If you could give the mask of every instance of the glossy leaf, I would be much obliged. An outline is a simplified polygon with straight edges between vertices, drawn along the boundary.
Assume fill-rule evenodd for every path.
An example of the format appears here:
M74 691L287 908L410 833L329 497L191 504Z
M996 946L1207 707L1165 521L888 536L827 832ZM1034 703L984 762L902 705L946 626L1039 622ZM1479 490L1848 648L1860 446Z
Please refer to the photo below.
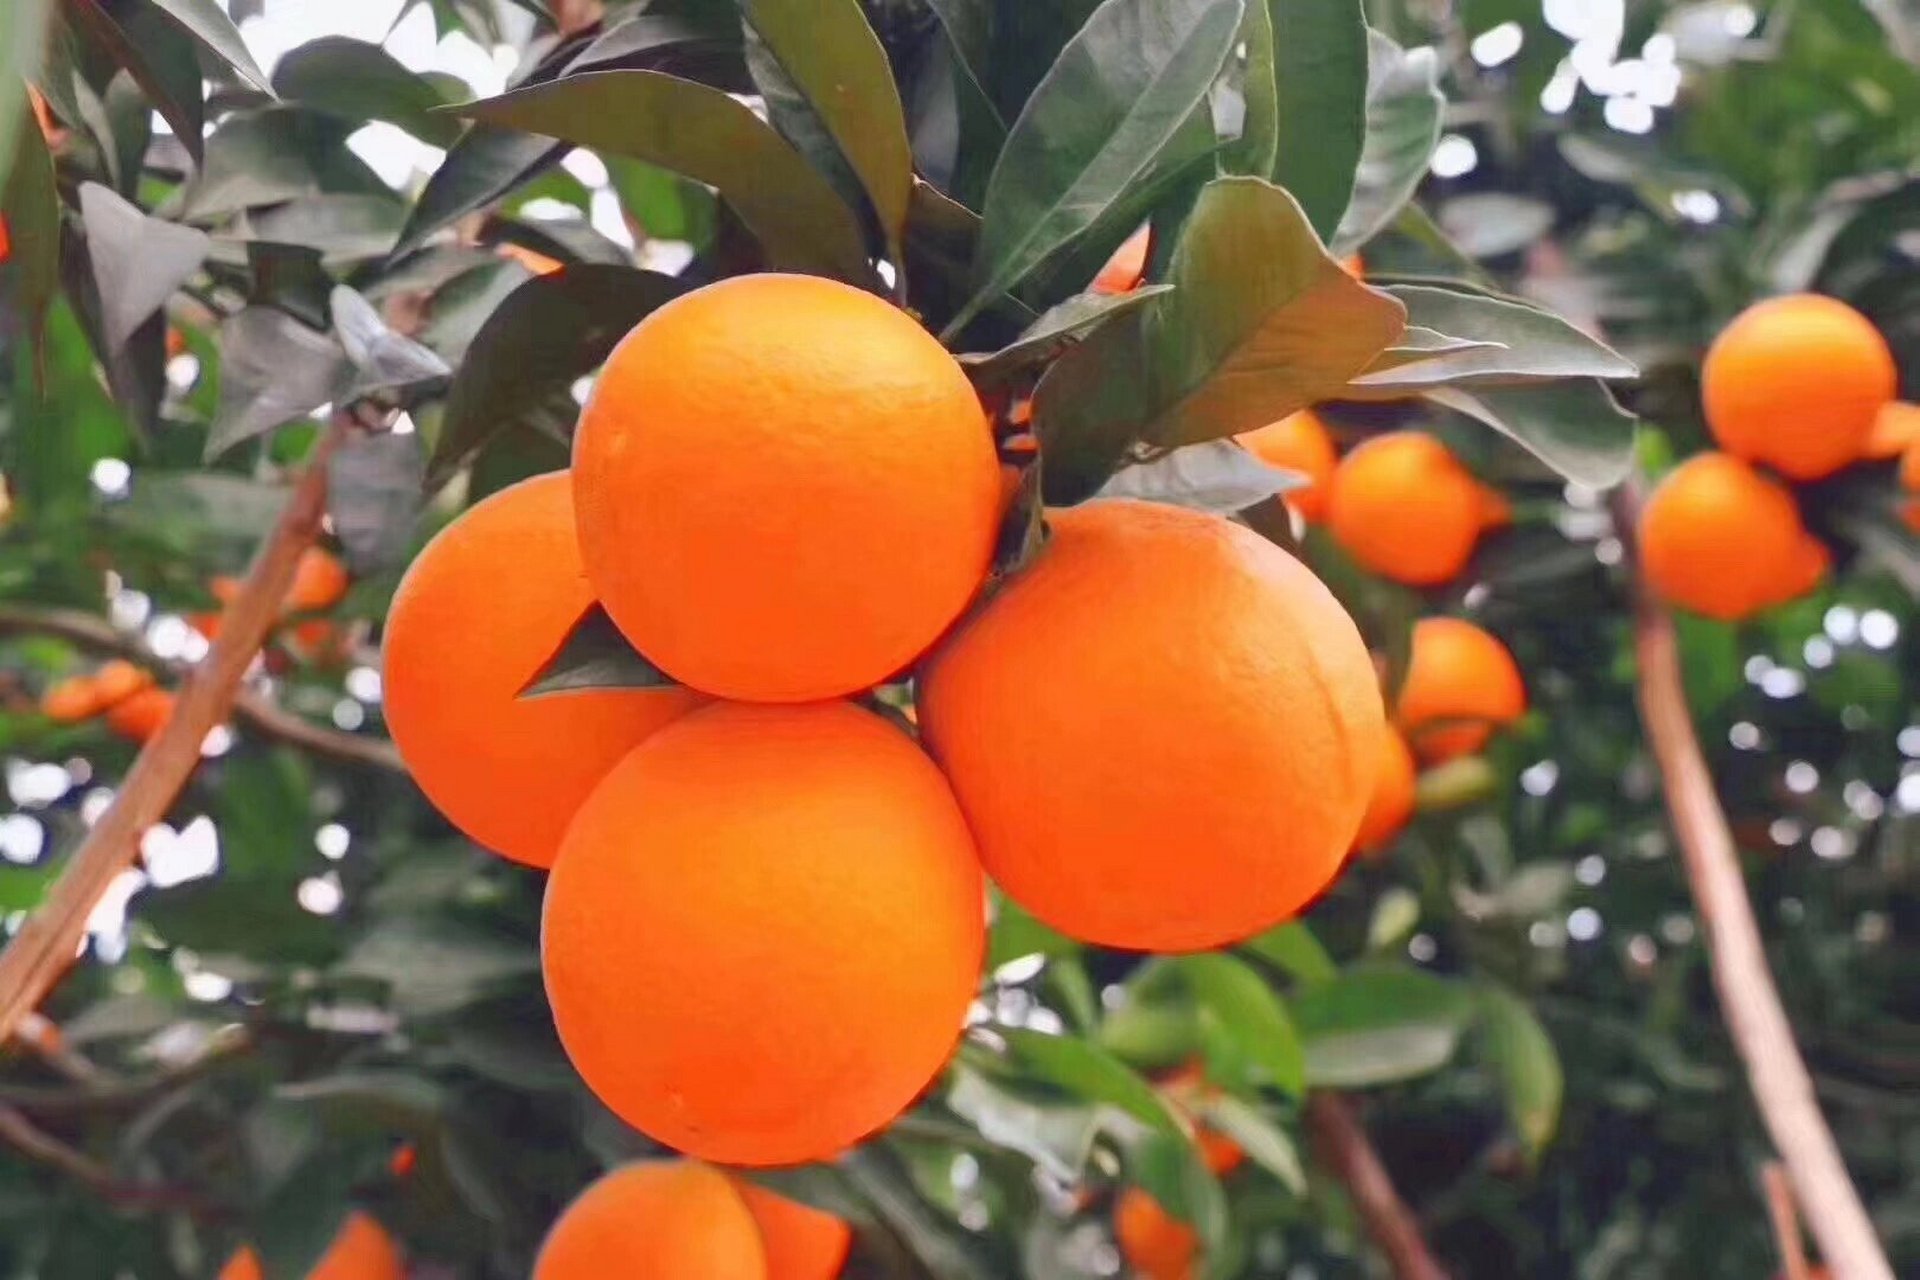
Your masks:
M1415 285L1388 285L1384 289L1406 305L1409 325L1473 345L1434 350L1430 357L1382 369L1369 369L1352 380L1361 395L1446 384L1493 385L1584 377L1610 379L1636 377L1636 365L1556 315L1524 303L1477 292Z
M337 341L329 334L314 331L281 310L251 305L227 320L221 330L223 359L220 406L206 443L206 457L215 458L233 446L336 400L353 383L356 371Z
M420 511L424 468L423 445L417 433L397 434L390 431L377 434L356 433L334 454L329 463L328 515L355 573L366 574L395 568L405 562Z
M1322 239L1331 238L1348 204L1365 137L1368 88L1368 32L1359 0L1249 0L1247 27L1246 115L1236 171L1271 179L1294 195Z
M77 20L95 45L133 78L191 156L198 160L203 152L204 101L194 39L155 8L110 9L104 0L76 0L64 10Z
M562 637L552 657L530 676L519 697L532 697L583 689L670 687L677 683L637 651L599 605L595 603Z
M1297 994L1292 1009L1304 1043L1308 1084L1319 1087L1358 1088L1411 1078L1437 1069L1451 1059L1475 1009L1472 998L1460 988L1424 972L1396 966L1358 968Z
M12 248L12 266L19 305L36 355L36 372L44 362L43 343L48 312L59 291L61 275L62 219L54 162L31 112L18 116L10 132L17 135L13 145L13 160L0 193L0 217L4 217Z
M330 293L330 315L339 343L358 372L345 395L352 399L377 390L410 386L447 377L452 370L434 351L390 329L376 309L360 294L345 286L336 286Z
M407 68L379 46L335 35L314 40L287 52L274 68L273 86L281 98L357 122L373 120L386 121L437 147L449 147L460 134L459 122L436 111L447 102L432 82Z
M24 93L14 91L15 85L40 79L49 16L53 8L53 0L10 0L8 20L0 23L0 80L7 90L0 93L0 184L9 176L16 145L16 129L20 122L33 120Z
M391 252L397 257L416 249L435 233L475 210L495 202L549 165L557 163L570 148L545 139L477 123L461 135L429 178Z
M1119 313L1140 307L1171 288L1165 285L1143 285L1123 294L1081 293L1050 308L1024 330L1018 339L994 352L960 354L957 358L976 382L988 382L1019 370L1045 365L1076 340Z
M1120 466L1142 434L1149 398L1143 311L1124 311L1067 350L1046 369L1033 396L1033 428L1042 448L1044 496L1050 505L1066 505L1090 498Z
M105 340L111 348L123 346L138 327L161 308L180 285L202 266L212 239L200 230L148 215L110 189L97 183L83 183L79 190L82 218L102 307Z
M261 91L273 94L273 86L254 60L234 22L215 0L151 0L154 4L184 30Z
M1104 484L1096 496L1102 498L1128 498L1157 502L1228 516L1306 483L1306 477L1265 463L1228 438L1181 447L1152 460L1123 468Z
M1257 1083L1278 1089L1297 1098L1305 1091L1306 1067L1300 1039L1285 1007L1257 971L1239 959L1224 953L1200 953L1172 958L1167 964L1178 972L1204 1016L1212 1019L1236 1050L1235 1057L1250 1064L1258 1073Z
M1012 1061L1031 1076L1086 1101L1115 1107L1151 1129L1178 1137L1184 1129L1165 1101L1144 1079L1106 1051L1076 1038L1044 1034L1024 1028L1001 1029Z
M1537 1158L1551 1140L1557 1127L1565 1084L1557 1051L1533 1010L1513 993L1488 983L1479 991L1479 1009L1485 1053L1499 1076L1512 1124L1532 1155Z
M1351 199L1330 244L1336 255L1353 252L1389 224L1410 199L1424 177L1439 137L1444 99L1438 88L1438 67L1431 49L1405 50L1377 32L1368 33L1368 77L1365 142L1361 152Z
M1618 406L1604 383L1593 379L1579 379L1529 386L1443 387L1430 389L1424 394L1433 402L1480 421L1510 437L1566 479L1603 490L1621 482L1632 466L1636 419Z

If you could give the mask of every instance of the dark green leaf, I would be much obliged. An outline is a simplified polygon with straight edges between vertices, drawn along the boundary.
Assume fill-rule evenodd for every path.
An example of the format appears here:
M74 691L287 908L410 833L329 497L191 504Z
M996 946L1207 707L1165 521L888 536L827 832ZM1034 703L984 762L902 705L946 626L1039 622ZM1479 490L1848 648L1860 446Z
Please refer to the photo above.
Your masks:
M206 142L206 156L198 173L177 195L177 209L170 200L159 212L195 222L211 222L248 208L307 198L321 191L321 177L315 151L338 146L345 139L342 128L329 119L324 129L314 127L320 119L285 107L228 116Z
M1307 1081L1315 1087L1364 1087L1410 1078L1436 1070L1452 1057L1475 1009L1472 997L1462 989L1430 974L1404 967L1380 966L1353 969L1326 983L1306 989L1297 995L1292 1009L1305 1046Z
M1182 1125L1159 1094L1142 1078L1113 1055L1094 1045L1072 1037L1049 1035L1023 1028L1002 1028L1012 1061L1029 1076L1089 1102L1113 1106L1151 1128L1174 1136L1183 1133Z
M0 182L10 174L16 143L16 129L23 119L35 128L24 93L16 92L14 86L40 79L49 15L53 8L52 0L10 0L7 21L0 23L0 81L7 89L0 93Z
M1330 240L1348 205L1367 130L1368 62L1367 29L1359 0L1250 0L1247 27L1246 121L1238 154L1246 174L1270 178L1296 197L1320 238Z
M957 358L976 382L989 382L1014 372L1047 364L1071 344L1116 314L1142 305L1171 288L1164 285L1143 285L1123 294L1081 293L1050 308L1024 330L1017 340L994 352L961 354Z
M671 687L677 683L637 651L597 603L574 624L551 657L529 679L519 696L535 697L584 689Z
M1256 1068L1260 1078L1246 1082L1273 1087L1298 1098L1305 1090L1305 1063L1300 1040L1285 1007L1256 970L1226 953L1199 953L1171 958L1166 962L1184 981L1205 1018L1210 1016L1237 1051L1235 1056Z
M117 65L124 68L140 86L180 142L197 162L203 154L202 128L204 113L201 76L193 38L163 15L159 8L139 7L111 10L104 0L74 0L65 11L78 20L90 39Z
M110 189L97 183L82 183L78 192L91 260L102 307L103 338L111 349L123 346L139 326L163 307L179 286L201 267L211 244L210 237L199 230L147 215Z
M1199 1104L1200 1117L1207 1126L1234 1140L1254 1163L1275 1176L1290 1191L1303 1197L1307 1191L1306 1174L1298 1149L1291 1135L1260 1108L1231 1094L1221 1093L1205 1099Z
M346 37L334 36L313 40L290 51L277 63L272 81L281 98L357 122L375 120L388 122L437 147L449 147L460 134L459 122L435 112L447 102L431 82L406 68L381 47Z
M329 461L328 515L355 573L366 574L395 568L404 563L413 537L421 503L424 461L419 435L387 433L354 435Z
M42 348L48 311L59 291L62 259L62 222L54 163L31 111L19 115L9 133L18 135L12 146L13 158L0 199L0 216L4 216L11 241L13 284L38 367L44 362ZM0 90L0 99L10 95Z
M1033 396L1033 428L1041 446L1044 496L1050 505L1065 505L1091 498L1121 464L1141 435L1149 402L1142 310L1123 311L1066 351L1047 368Z
M1439 90L1437 64L1431 49L1404 50L1378 32L1368 33L1368 78L1365 138L1350 202L1330 243L1335 254L1350 254L1390 223L1424 178L1439 136L1444 99Z
M1481 421L1512 438L1565 478L1592 488L1606 489L1622 480L1631 469L1636 419L1618 406L1604 383L1591 378L1529 386L1433 388L1425 393L1428 400Z
M1243 0L1107 0L1066 46L1013 125L988 184L979 253L975 263L976 294L947 328L952 334L985 305L1010 290L1097 220L1153 170L1155 161L1202 102L1233 45L1243 11Z
M990 75L986 72L992 57L994 12L991 0L928 0L928 6L940 21L954 54L954 61L959 74L967 81L967 90L991 119L997 136L1004 137L1006 122L993 100Z
M446 414L428 471L428 485L437 486L489 440L518 426L539 423L564 396L568 414L574 412L570 391L573 383L603 363L617 342L648 314L685 288L669 277L630 268L584 265L531 279L509 294L476 334L449 391Z
M1555 214L1551 206L1543 201L1502 192L1483 192L1453 197L1439 207L1438 224L1462 252L1477 260L1518 252L1552 232Z
M352 383L357 373L334 337L309 328L286 313L272 308L250 305L226 321L221 330L223 354L220 407L207 439L206 455L215 458L237 444L336 400Z
M248 274L250 278L249 301L284 310L315 329L324 329L330 322L330 295L335 282L322 266L321 250L308 246L251 240L245 245Z
M447 377L451 371L445 361L430 349L391 330L376 309L359 293L341 284L331 291L329 299L330 315L338 341L357 372L343 398L354 399L378 390L413 386Z
M514 980L527 978L537 972L538 960L533 951L495 935L436 918L390 916L381 921L354 945L336 970L343 976L376 979L389 984L395 1006L410 1017L427 1017L449 1013L497 991Z
M1478 293L1424 286L1390 285L1384 288L1406 306L1409 325L1420 332L1474 345L1445 347L1439 345L1423 358L1403 362L1389 356L1387 368L1373 367L1354 377L1352 398L1364 398L1445 384L1492 385L1571 378L1629 378L1638 375L1634 364L1561 318L1525 303Z
M1553 1043L1530 1007L1507 989L1484 983L1479 993L1479 1011L1486 1055L1499 1075L1514 1128L1536 1159L1550 1141L1558 1124L1564 1084L1559 1058Z
M660 70L726 89L744 89L749 86L741 66L741 35L736 24L659 14L643 13L611 28L589 45L568 68L571 73L618 68Z
M747 108L723 92L670 76L640 70L589 73L507 93L460 109L474 118L656 163L716 188L741 216L777 267L823 273L860 283L872 278L856 218L822 177Z
M1333 980L1338 971L1330 956L1305 923L1290 922L1276 927L1241 944L1242 949L1273 964L1291 976L1303 987L1318 985Z
M238 217L228 233L237 238L319 249L323 263L341 271L384 256L404 223L407 208L397 200L385 195L327 194L310 196L269 209L247 212Z
M1046 1172L1068 1184L1079 1179L1101 1125L1096 1107L1025 1097L1008 1084L961 1065L956 1071L945 1098L947 1105L991 1143L1025 1155Z
M1307 482L1304 476L1271 466L1227 438L1181 447L1148 461L1123 468L1101 487L1098 498L1133 498L1226 515L1234 514Z
M398 257L420 246L428 237L475 210L492 203L563 157L570 147L505 129L476 123L455 142L428 181L391 253Z
M184 30L260 90L272 94L273 86L254 60L234 22L215 0L151 0L154 4Z
M837 1162L840 1170L891 1231L899 1237L935 1280L1001 1280L1008 1272L986 1256L983 1244L926 1201L914 1184L911 1173L899 1156L882 1141L855 1148Z

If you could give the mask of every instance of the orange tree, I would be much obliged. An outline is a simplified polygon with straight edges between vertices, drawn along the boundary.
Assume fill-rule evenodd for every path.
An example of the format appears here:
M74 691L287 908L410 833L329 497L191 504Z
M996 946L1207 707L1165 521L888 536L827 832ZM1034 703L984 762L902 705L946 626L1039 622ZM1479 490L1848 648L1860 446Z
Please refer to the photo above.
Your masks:
M1352 0L408 2L515 66L494 97L344 36L310 41L262 68L242 33L264 6L203 0L15 0L0 18L0 333L12 370L1 406L0 727L8 751L0 967L0 1270L26 1277L390 1274L572 1277L620 1248L633 1265L884 1277L1751 1275L1799 1269L1795 1203L1836 1274L1868 1280L1917 1263L1912 1004L1915 544L1895 468L1913 411L1887 403L1920 349L1911 175L1920 81L1896 6L1365 4ZM841 1017L878 1045L927 1034L914 907L831 900L806 861L767 878L714 862L601 914L629 881L565 861L565 989L620 1025L586 1043L538 943L545 878L539 867L625 733L580 711L675 682L742 697L784 566L759 535L851 531L819 582L881 581L896 611L966 594L939 562L972 517L961 449L933 454L883 397L817 404L797 463L767 443L748 383L777 344L816 342L841 366L891 340L856 320L882 299L954 354L986 416L1004 487L987 596L932 665L917 642L861 701L932 748L996 877L983 967L958 1048L909 1110L838 1158L722 1179L671 1160L633 1063L659 1047L639 1013L725 923L678 908L745 897L793 935L896 941L835 981ZM926 465L905 490L772 515L718 485L599 497L580 528L599 609L545 526L469 523L395 601L400 574L441 525L526 478L564 468L591 382L624 333L704 285L770 271L820 277L869 295L858 309L771 300L592 402L579 477L610 467L593 416L681 415L669 448L812 484L882 434ZM1106 531L1117 497L1230 516L1326 582L1375 655L1392 729L1377 780L1348 721L1304 697L1226 717L1155 713L1270 667L1305 672L1345 621L1330 601L1276 621L1208 586L1213 561ZM703 1033L709 1104L752 1115L765 1064L809 1059L804 1025L768 998ZM598 791L575 832L727 828L729 806L639 809L671 759L657 752ZM1800 323L1705 359L1710 340L1757 299L1808 291L1846 300L1867 319ZM1235 892L1243 868L1281 849L1288 913L1326 880L1295 863L1350 836L1365 853L1295 919ZM660 630L648 602L666 584L745 602L713 633ZM814 670L876 662L889 645L830 616L803 639ZM391 181L347 144L371 127L433 148L426 172ZM778 753L718 742L674 765L701 778L729 759L780 785ZM939 515L926 543L857 534L880 511ZM888 738L862 767L920 788L925 764ZM1790 1174L1770 1225L1759 1170L1778 1155ZM779 961L772 975L711 974L719 990L779 991ZM691 559L673 531L706 519L714 537Z

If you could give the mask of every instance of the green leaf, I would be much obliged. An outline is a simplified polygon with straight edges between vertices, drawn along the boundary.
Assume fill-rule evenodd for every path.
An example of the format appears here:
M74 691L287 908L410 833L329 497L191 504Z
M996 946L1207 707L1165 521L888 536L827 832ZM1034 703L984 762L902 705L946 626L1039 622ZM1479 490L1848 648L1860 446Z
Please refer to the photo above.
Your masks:
M1453 197L1439 207L1437 223L1460 251L1476 260L1516 253L1550 234L1556 217L1553 207L1545 201L1504 192L1481 192Z
M321 163L324 152L342 151L346 128L334 119L287 108L230 114L207 140L205 161L192 180L158 210L163 215L198 222L212 222L245 209L312 197L322 190Z
M335 971L342 976L380 980L389 986L395 1006L408 1017L430 1017L454 1011L537 973L539 963L533 950L496 935L434 917L394 916L384 919L357 941Z
M436 111L448 103L432 82L405 67L380 46L342 36L328 36L308 42L288 52L275 67L273 85L281 98L352 121L386 121L433 145L446 149L461 134L458 122Z
M603 363L618 342L648 314L686 288L671 277L630 268L588 264L533 278L520 285L492 312L473 339L448 392L446 414L428 467L427 484L436 488L487 442L517 427L529 425L566 427L578 412L570 394L573 383ZM548 422L557 415L564 415L565 422Z
M1270 466L1229 438L1180 447L1153 459L1123 468L1104 484L1096 496L1103 498L1130 498L1226 515L1238 513L1307 482L1301 474Z
M1097 220L1151 172L1157 158L1202 102L1231 50L1243 11L1243 0L1106 0L1063 50L1014 123L988 183L979 251L974 267L977 292L948 326L949 336L996 297L1006 293Z
M742 0L742 13L810 107L860 181L880 221L882 231L895 256L903 235L913 177L912 160L902 106L885 52L855 0Z
M151 0L154 4L184 30L255 86L270 95L274 92L273 86L254 60L234 22L215 0Z
M24 93L15 91L15 85L40 79L50 12L53 8L53 0L10 0L7 21L0 23L0 91L0 181L9 177L16 146L16 129L23 120L38 133Z
M1190 444L1257 428L1331 396L1400 335L1405 326L1405 309L1396 299L1353 280L1322 248L1299 205L1286 192L1257 178L1221 178L1207 185L1187 223L1173 257L1168 277L1175 291L1156 301L1147 345L1153 416L1146 438L1164 445Z
M1418 895L1404 886L1395 885L1382 892L1375 904L1368 923L1367 946L1369 951L1378 953L1397 947L1418 924L1421 914L1421 903Z
M1212 1018L1237 1051L1235 1056L1257 1068L1260 1078L1247 1083L1267 1085L1297 1097L1305 1092L1305 1062L1300 1040L1284 1005L1254 968L1226 953L1199 953L1170 958L1167 964L1181 975L1204 1017Z
M1639 372L1633 363L1559 317L1529 304L1476 292L1417 285L1389 285L1384 288L1406 306L1409 326L1464 343L1386 368L1370 368L1353 379L1353 398L1364 398L1445 384L1494 385L1573 378L1632 378Z
M1512 1123L1533 1157L1537 1158L1552 1139L1559 1120L1564 1084L1560 1061L1553 1043L1529 1006L1514 994L1491 983L1484 983L1479 992L1479 1010L1485 1053L1499 1075Z
M1097 1108L1024 1097L1010 1083L996 1080L977 1070L960 1065L944 1098L948 1106L992 1144L1023 1154L1050 1175L1068 1183L1079 1180L1101 1126Z
M1142 433L1149 400L1143 309L1119 312L1057 358L1045 371L1033 396L1033 427L1041 447L1044 497L1049 505L1066 505L1090 498L1120 466Z
M311 195L273 208L244 213L229 226L228 235L250 241L318 249L323 263L334 270L348 271L360 264L386 256L408 213L404 204L388 195L344 194Z
M1078 954L1082 945L1040 921L1004 894L996 892L993 899L993 910L986 966L991 971L1013 960L1036 954L1047 957Z
M606 159L611 181L625 211L646 238L685 241L702 251L711 243L715 229L715 198L709 189L660 167L617 156Z
M1234 1140L1254 1163L1273 1175L1290 1191L1299 1196L1307 1194L1307 1183L1303 1162L1293 1138L1260 1108L1231 1094L1219 1093L1202 1100L1198 1106L1200 1117L1207 1126Z
M1430 974L1404 967L1380 965L1352 969L1326 983L1302 991L1294 999L1293 1012L1304 1042L1308 1083L1315 1087L1364 1087L1411 1078L1437 1069L1451 1059L1474 1012L1473 998L1460 988Z
M329 459L327 505L330 521L356 574L364 575L396 568L405 563L415 532L421 504L424 458L419 434L356 433Z
M838 1168L893 1233L897 1235L935 1280L1001 1280L1008 1272L987 1256L982 1242L927 1202L914 1183L909 1167L885 1141L858 1146L839 1159Z
M1171 289L1166 285L1143 285L1123 294L1081 293L1048 309L1022 332L1017 340L991 353L963 353L956 357L976 383L990 382L1019 371L1048 364L1068 346L1118 313L1133 310Z
M204 106L201 76L193 38L155 7L123 7L111 12L103 0L76 0L64 11L77 19L91 40L134 79L196 163L202 158Z
M1245 91L1247 119L1242 141L1248 174L1270 178L1295 196L1321 239L1331 239L1351 196L1367 130L1368 56L1367 29L1359 0L1250 0L1247 29L1248 61Z
M928 0L928 5L938 19L953 50L955 66L978 105L987 113L1000 138L1004 138L1006 123L993 99L990 76L987 71L992 61L994 7L991 0Z
M1180 1137L1185 1132L1182 1124L1148 1082L1107 1051L1085 1041L1064 1036L1049 1035L1024 1028L1003 1028L998 1031L1005 1038L1012 1062L1027 1075L1087 1101L1113 1106L1154 1130Z
M613 623L602 607L596 603L587 610L560 642L553 656L534 673L520 692L520 697L534 697L585 689L672 687L678 683L639 653Z
M233 446L336 400L353 382L357 373L339 344L331 335L313 330L281 310L251 305L228 319L221 328L221 392L219 409L206 441L206 457L215 458Z
M857 220L822 177L745 106L719 90L651 71L593 72L515 91L459 109L473 118L656 163L716 188L748 225L776 267L827 274L861 284L872 279Z
M431 235L477 209L493 203L542 170L559 161L570 148L538 137L478 124L469 128L451 147L426 184L391 252L396 257L418 248Z
M1368 33L1368 78L1365 138L1349 204L1330 243L1335 254L1350 254L1388 225L1411 198L1425 175L1438 139L1445 100L1439 90L1437 62L1431 49L1405 50L1377 32Z
M204 232L163 219L151 217L107 187L92 182L80 184L79 197L88 250L101 302L103 337L110 348L122 348L141 324L162 308L178 287L202 266L212 242Z
M36 371L43 363L47 315L60 289L62 220L54 162L31 112L21 113L7 133L13 136L13 163L8 170L0 205L11 240L13 285L29 339L36 356ZM10 96L0 85L0 100Z
M452 372L444 360L431 349L390 329L380 314L362 294L341 284L329 291L330 317L337 339L357 372L341 398L355 399L379 390L408 387L445 378Z
M1532 386L1429 388L1426 399L1483 422L1513 439L1566 479L1597 489L1606 489L1622 481L1631 469L1636 419L1618 406L1604 383L1594 379L1574 379Z
M1133 1144L1127 1154L1128 1171L1133 1181L1173 1217L1191 1225L1199 1238L1199 1253L1211 1260L1228 1237L1231 1228L1225 1196L1217 1178L1209 1171L1192 1142L1184 1134L1176 1136L1156 1132Z
M644 13L612 27L581 52L566 69L570 73L611 69L643 69L664 71L730 90L750 87L741 64L741 35L735 15L728 11L723 21L709 14L682 16Z

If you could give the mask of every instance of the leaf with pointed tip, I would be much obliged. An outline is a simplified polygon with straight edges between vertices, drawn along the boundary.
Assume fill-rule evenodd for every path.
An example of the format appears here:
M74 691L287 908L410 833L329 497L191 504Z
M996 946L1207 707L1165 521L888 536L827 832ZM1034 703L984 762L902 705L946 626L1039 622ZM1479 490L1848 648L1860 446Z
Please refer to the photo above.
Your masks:
M273 84L281 98L356 122L385 121L439 148L449 147L461 131L458 122L435 111L448 103L432 82L410 70L380 46L340 35L311 40L286 53L274 68Z
M10 132L14 134L13 161L0 192L0 213L11 241L15 294L36 358L36 371L43 365L47 314L60 289L62 265L62 221L54 161L31 111L17 116ZM6 96L9 88L0 84L0 97Z
M562 158L571 148L564 144L482 124L474 124L453 144L426 184L391 252L396 258L420 246L429 236L477 209L492 203Z
M1090 1102L1112 1106L1155 1130L1179 1137L1184 1128L1167 1103L1146 1080L1105 1050L1078 1038L1046 1034L1026 1028L1004 1028L1000 1032L1007 1042L1011 1060L1027 1076Z
M719 90L653 71L590 72L514 91L459 108L468 117L656 163L716 188L737 212L779 268L826 274L861 284L872 279L857 219L828 183L750 109Z
M987 114L999 137L1004 137L1006 124L992 98L991 77L987 72L992 56L994 8L991 0L928 0L928 5L939 21L954 52L956 68L965 79L970 93Z
M49 15L54 7L53 0L9 0L7 20L0 23L0 83L7 90L0 93L0 185L11 172L19 121L32 119L24 93L15 92L15 85L40 79Z
M157 7L164 12L180 27L259 89L271 95L274 91L271 82L258 66L234 22L215 0L151 0Z
M348 128L331 118L283 107L229 114L206 141L205 161L191 181L160 207L161 214L195 222L212 222L242 210L310 197L322 191L321 153L339 147Z
M1235 1096L1223 1093L1206 1099L1199 1104L1200 1114L1207 1126L1234 1140L1253 1163L1271 1173L1292 1193L1303 1197L1307 1191L1306 1173L1298 1148L1290 1135L1261 1109Z
M353 194L319 194L267 209L245 211L225 233L235 238L314 248L330 268L344 269L385 256L406 215L405 205L389 196Z
M1516 995L1489 982L1479 990L1479 1012L1486 1054L1501 1079L1509 1116L1531 1155L1537 1158L1552 1138L1558 1124L1564 1087L1562 1067L1555 1046L1531 1008Z
M1033 429L1041 445L1043 495L1049 505L1068 505L1092 497L1122 463L1143 432L1149 405L1149 389L1146 377L1145 312L1139 309L1122 311L1061 354L1044 372L1033 396Z
M109 10L103 0L74 0L65 10L77 19L88 36L117 65L125 69L140 86L185 149L198 162L203 153L204 98L194 38L155 8Z
M1267 464L1230 439L1219 439L1177 448L1153 460L1121 469L1094 495L1099 498L1132 498L1226 515L1242 511L1270 497L1295 489L1308 481L1305 476Z
M1278 1089L1296 1098L1305 1091L1305 1060L1298 1033L1283 1004L1256 970L1238 958L1226 953L1198 953L1169 958L1167 965L1181 976L1204 1018L1211 1020L1235 1049L1234 1058L1248 1066L1250 1078L1243 1083Z
M1379 965L1348 970L1329 982L1299 993L1292 1008L1305 1046L1308 1082L1319 1087L1363 1087L1410 1078L1436 1070L1450 1060L1474 1012L1474 1001L1461 987L1425 972L1397 965Z
M350 399L381 389L410 386L450 376L452 370L437 353L417 342L393 331L365 296L341 284L332 289L329 300L331 318L343 350L358 371L345 397Z
M356 575L366 575L395 568L405 560L421 507L424 458L419 434L355 433L330 459L328 473L328 515Z
M730 24L698 18L643 13L613 27L588 45L569 66L570 73L621 68L664 71L728 90L746 91L752 86L741 64L741 35L736 21Z
M336 400L352 385L356 370L332 335L312 330L281 310L250 305L228 319L221 328L222 372L220 406L206 443L206 457L215 458L235 445Z
M1064 48L1013 125L990 178L983 207L983 230L974 272L976 292L947 329L953 334L992 300L1009 291L1101 217L1154 169L1155 161L1201 104L1232 49L1243 13L1243 0L1106 0Z
M111 348L120 348L146 319L162 308L177 288L202 266L212 241L203 231L149 215L104 185L90 182L79 185L82 216L102 307L104 339Z
M1082 293L1049 308L1022 332L1018 339L997 351L986 353L965 353L955 357L977 383L991 381L1018 371L1049 363L1065 348L1117 314L1137 308L1172 288L1163 284L1149 284L1123 294Z
M901 101L886 54L856 0L742 0L744 16L801 95L857 177L879 219L885 240L897 249L903 233L914 172Z
M1620 408L1603 381L1581 378L1531 385L1471 387L1445 386L1425 390L1426 399L1478 420L1513 439L1564 478L1594 489L1607 489L1623 480L1631 470L1637 419Z
M1236 171L1274 180L1298 200L1321 239L1330 238L1347 207L1364 144L1368 77L1367 28L1359 0L1250 0L1247 25L1246 121L1239 146L1228 151L1241 165Z
M1445 100L1438 87L1438 65L1431 49L1405 50L1377 32L1369 32L1365 140L1359 159L1351 198L1329 245L1336 254L1350 254L1385 227L1409 201L1425 175L1439 137Z
M673 687L678 683L638 652L614 624L603 608L596 603L573 625L552 656L529 679L517 696L528 698L586 689L619 689Z
M1459 338L1410 323L1393 345L1384 349L1362 374L1356 377L1356 383L1368 377L1464 352L1503 349L1504 345L1499 342Z
M1186 444L1252 430L1333 395L1402 334L1406 311L1397 299L1354 280L1321 246L1299 205L1283 190L1261 180L1243 177L1216 179L1203 190L1176 246L1168 276L1175 290L1156 302L1148 342L1153 420L1146 437L1160 444Z
M1384 289L1407 305L1409 323L1427 331L1449 336L1464 344L1389 368L1376 364L1353 379L1349 394L1354 398L1392 397L1440 385L1494 386L1583 377L1610 379L1636 377L1637 366L1563 319L1526 303L1467 290L1409 285L1388 285Z
M525 281L493 311L474 338L448 392L446 412L427 475L428 487L438 487L470 456L503 433L546 417L548 407L564 397L569 413L576 411L569 392L574 382L602 364L620 339L651 311L685 290L685 285L669 277L628 267L581 265Z

